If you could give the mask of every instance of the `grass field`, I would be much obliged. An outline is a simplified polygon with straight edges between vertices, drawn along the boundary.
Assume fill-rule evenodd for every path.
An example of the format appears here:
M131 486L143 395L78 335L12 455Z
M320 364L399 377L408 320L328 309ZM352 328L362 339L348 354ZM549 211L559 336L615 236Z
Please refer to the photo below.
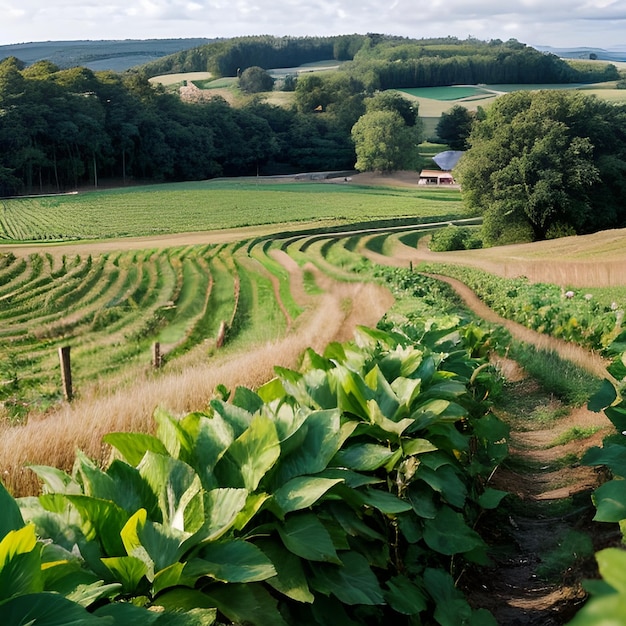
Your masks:
M427 217L443 218L462 212L459 190L392 189L388 187L371 188L345 183L337 184L313 182L276 182L271 180L237 179L163 185L81 193L76 195L2 200L0 207L0 239L7 242L58 241L129 237L214 230L264 224L286 224L302 226L317 223L329 225L384 218Z

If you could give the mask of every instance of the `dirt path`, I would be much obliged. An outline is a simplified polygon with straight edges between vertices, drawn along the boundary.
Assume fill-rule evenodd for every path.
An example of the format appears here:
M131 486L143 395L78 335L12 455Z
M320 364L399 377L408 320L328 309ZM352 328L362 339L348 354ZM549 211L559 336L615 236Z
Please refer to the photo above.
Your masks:
M511 427L510 460L494 474L492 486L509 492L505 517L500 513L490 518L481 529L494 547L494 566L467 573L462 583L475 605L489 609L502 626L560 626L570 621L586 596L580 584L582 578L595 576L593 554L605 542L604 530L592 521L593 511L590 494L601 483L602 477L597 469L581 465L579 461L585 450L594 445L601 445L602 439L614 429L603 413L594 413L583 407L573 409L561 406L553 396L542 389L513 361L501 358L497 364L507 379L508 406L516 407L513 412L495 411ZM607 377L606 364L600 357L572 344L541 335L518 324L501 318L490 309L464 284L448 277L435 276L453 287L468 307L482 318L506 327L514 337L542 349L553 350L599 377ZM559 416L541 420L541 415ZM574 439L567 441L569 433Z

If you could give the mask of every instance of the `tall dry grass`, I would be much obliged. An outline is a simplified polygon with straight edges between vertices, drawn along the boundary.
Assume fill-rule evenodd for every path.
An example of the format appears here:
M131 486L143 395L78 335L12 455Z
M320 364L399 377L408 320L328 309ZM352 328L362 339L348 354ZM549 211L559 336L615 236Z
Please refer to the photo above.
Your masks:
M231 389L240 386L256 388L274 376L274 366L297 368L304 350L309 346L320 352L330 341L343 341L352 337L356 325L374 325L394 301L388 290L372 284L356 284L344 285L325 280L326 292L305 312L286 336L279 340L228 354L218 352L208 361L189 366L176 372L175 366L160 373L135 373L134 378L119 386L92 392L47 415L30 418L25 425L5 426L0 433L0 470L5 485L16 496L35 494L39 489L39 484L33 472L26 467L30 464L52 465L68 471L73 465L76 448L104 464L109 457L110 449L102 443L103 434L120 431L153 432L153 413L159 405L177 415L206 409L220 383ZM301 300L306 298L302 284L302 271L291 265L288 270L299 278L294 281Z

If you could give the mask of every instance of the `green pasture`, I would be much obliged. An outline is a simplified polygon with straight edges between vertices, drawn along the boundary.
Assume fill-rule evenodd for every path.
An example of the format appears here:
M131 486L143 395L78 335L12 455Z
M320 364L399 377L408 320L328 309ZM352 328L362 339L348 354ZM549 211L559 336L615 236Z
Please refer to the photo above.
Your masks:
M398 218L440 218L460 214L462 210L459 190L400 189L319 182L277 182L254 178L246 179L193 182L80 193L75 195L36 197L0 201L0 242L46 242L159 235L261 225L284 224L303 226L322 223L339 225L370 220Z
M490 91L476 86L444 86L440 87L429 87L401 89L400 91L416 97L444 101L450 101L462 99L470 97L481 96L487 97L491 95Z

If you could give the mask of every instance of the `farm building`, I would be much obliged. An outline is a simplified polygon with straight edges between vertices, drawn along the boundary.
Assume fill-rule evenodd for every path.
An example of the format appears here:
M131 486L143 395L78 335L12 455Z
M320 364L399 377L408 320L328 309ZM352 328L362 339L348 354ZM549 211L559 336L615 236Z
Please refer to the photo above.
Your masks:
M418 183L420 185L431 185L454 184L455 182L451 173L447 171L423 169L420 173Z

